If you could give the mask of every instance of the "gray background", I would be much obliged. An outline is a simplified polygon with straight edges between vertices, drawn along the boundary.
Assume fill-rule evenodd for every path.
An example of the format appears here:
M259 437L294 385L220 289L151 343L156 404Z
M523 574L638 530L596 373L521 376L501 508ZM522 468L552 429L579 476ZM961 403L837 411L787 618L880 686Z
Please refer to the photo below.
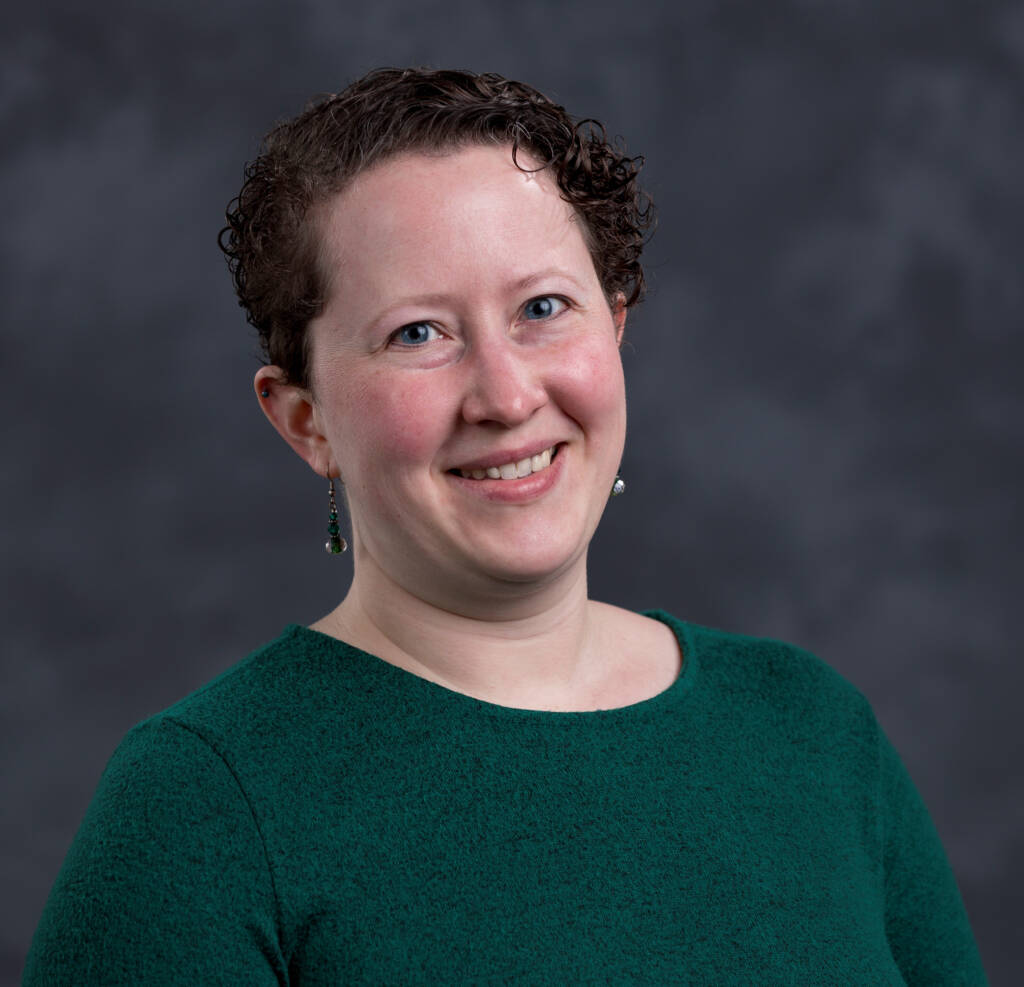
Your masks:
M1013 982L1015 938L1024 920L1021 672L1011 634L1021 589L1021 265L1024 260L1024 7L1008 2L787 2L583 3L372 2L44 3L9 11L0 47L4 561L3 621L0 981L14 983L49 887L111 750L129 726L191 690L293 621L312 621L340 599L351 569L322 553L324 488L265 424L250 390L256 347L234 298L214 237L258 138L274 120L380 64L428 64L496 71L534 83L580 115L598 116L648 159L646 173L662 222L649 250L650 299L629 321L627 495L612 503L592 552L593 595L633 607L661 606L697 622L793 640L821 655L867 694L925 796L951 857L993 982Z

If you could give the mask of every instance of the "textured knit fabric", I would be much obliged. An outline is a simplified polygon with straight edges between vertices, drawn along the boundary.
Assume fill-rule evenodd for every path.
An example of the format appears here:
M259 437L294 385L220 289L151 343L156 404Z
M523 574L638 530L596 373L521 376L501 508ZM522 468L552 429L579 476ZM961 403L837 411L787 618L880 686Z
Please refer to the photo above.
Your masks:
M817 659L786 644L717 632L651 613L674 628L685 658L680 678L659 696L621 709L580 712L516 711L445 689L326 636L295 626L204 688L133 729L112 757L46 906L25 970L26 985L260 985L582 983L789 985L985 984L985 977L954 879L926 809L862 695Z

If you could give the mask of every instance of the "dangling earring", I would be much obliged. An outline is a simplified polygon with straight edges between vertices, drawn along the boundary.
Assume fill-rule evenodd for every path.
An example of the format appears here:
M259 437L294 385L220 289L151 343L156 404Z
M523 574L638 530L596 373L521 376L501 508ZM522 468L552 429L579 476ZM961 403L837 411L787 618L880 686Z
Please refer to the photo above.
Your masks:
M330 554L339 554L345 552L347 548L347 542L340 534L340 529L338 521L338 513L335 496L334 478L329 477L329 522L327 527L329 538L325 545L326 551Z
M621 476L617 475L613 483L611 491L611 496L613 497L621 495L625 490L625 483Z

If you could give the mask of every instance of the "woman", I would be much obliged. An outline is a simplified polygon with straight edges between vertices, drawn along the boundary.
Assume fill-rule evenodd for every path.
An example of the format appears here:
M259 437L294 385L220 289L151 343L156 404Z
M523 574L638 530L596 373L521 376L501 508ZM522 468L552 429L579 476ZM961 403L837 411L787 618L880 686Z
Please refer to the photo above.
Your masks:
M985 980L957 889L927 812L860 694L814 658L788 645L698 628L661 613L638 615L587 599L586 550L616 479L626 428L620 348L628 312L644 289L639 255L648 214L634 162L531 88L491 75L383 69L273 130L230 213L224 240L241 300L268 353L254 383L264 414L328 487L328 551L344 550L337 500L343 489L351 522L354 581L338 608L309 628L294 626L208 686L134 729L115 753L52 894L28 960L26 983L272 984L534 982L974 984Z

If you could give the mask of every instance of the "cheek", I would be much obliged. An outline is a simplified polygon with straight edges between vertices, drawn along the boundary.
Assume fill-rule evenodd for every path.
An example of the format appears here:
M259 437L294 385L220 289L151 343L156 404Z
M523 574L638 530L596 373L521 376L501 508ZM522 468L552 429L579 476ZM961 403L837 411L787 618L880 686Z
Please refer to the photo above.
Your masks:
M421 465L432 458L441 440L441 423L447 420L436 389L414 379L406 378L399 382L382 375L368 381L346 401L339 418L347 436L342 436L342 444L351 449L364 471L370 471L380 477L406 466Z
M604 339L596 339L588 345L575 347L560 364L558 379L564 409L582 425L590 429L606 426L615 427L625 419L625 386L621 359L617 346Z

